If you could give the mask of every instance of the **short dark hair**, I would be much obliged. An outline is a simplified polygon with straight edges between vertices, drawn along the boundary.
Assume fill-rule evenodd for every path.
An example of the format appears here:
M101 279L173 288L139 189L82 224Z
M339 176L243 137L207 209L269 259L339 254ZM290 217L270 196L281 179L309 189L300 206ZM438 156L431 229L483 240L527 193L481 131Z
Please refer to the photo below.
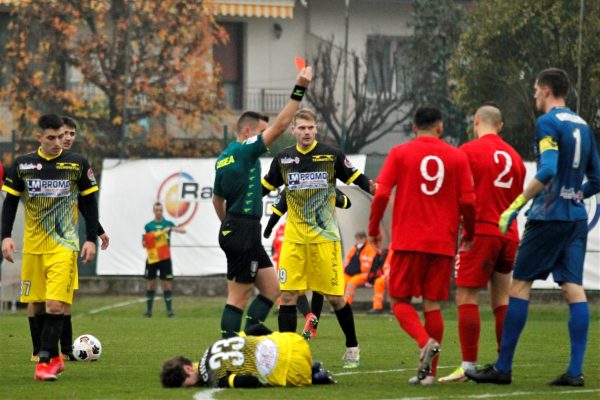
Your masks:
M253 111L245 111L239 118L237 122L237 128L238 132L242 130L246 125L253 125L250 127L254 128L260 120L264 121L268 123L269 121L269 117L263 114Z
M164 362L160 374L160 380L163 387L168 388L174 388L181 387L187 377L187 373L184 369L184 365L193 365L190 360L182 356L176 356Z
M153 207L157 206L161 206L162 207L163 205L160 201L156 201L153 205Z
M55 114L43 114L38 120L38 125L42 130L51 129L55 130L60 129L63 125L63 121L61 117Z
M442 116L441 111L437 108L433 106L429 105L418 108L415 113L413 122L417 129L422 129L424 130L432 128L437 123L442 121Z
M549 68L542 71L537 75L536 80L539 86L546 86L550 87L552 92L553 96L558 97L566 97L568 93L570 84L569 83L569 79L567 74L564 70L557 68Z
M360 231L355 234L355 238L363 238L363 239L367 238L367 236L365 232L364 231Z
M77 129L77 125L75 120L72 118L67 116L63 116L62 118L63 122L64 125L76 130Z

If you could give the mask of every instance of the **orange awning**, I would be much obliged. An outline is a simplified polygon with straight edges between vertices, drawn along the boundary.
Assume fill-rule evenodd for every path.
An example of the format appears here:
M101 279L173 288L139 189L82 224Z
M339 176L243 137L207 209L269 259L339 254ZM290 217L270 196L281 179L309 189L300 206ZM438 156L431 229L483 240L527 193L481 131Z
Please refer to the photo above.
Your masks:
M221 16L261 17L268 18L293 18L294 0L257 0L253 1L247 0L205 0L205 4L214 15Z

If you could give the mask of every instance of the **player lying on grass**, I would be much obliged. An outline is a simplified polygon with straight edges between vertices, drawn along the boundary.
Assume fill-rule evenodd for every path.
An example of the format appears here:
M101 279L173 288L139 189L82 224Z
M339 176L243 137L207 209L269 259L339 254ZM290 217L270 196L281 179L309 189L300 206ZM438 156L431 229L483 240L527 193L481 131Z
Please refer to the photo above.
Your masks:
M267 386L306 386L312 384L330 384L335 382L331 373L323 368L319 361L313 362L309 345L300 335L290 332L273 332L261 324L250 327L245 334L216 341L206 350L197 364L182 356L176 356L164 363L160 375L162 385L169 388L188 387L253 388Z

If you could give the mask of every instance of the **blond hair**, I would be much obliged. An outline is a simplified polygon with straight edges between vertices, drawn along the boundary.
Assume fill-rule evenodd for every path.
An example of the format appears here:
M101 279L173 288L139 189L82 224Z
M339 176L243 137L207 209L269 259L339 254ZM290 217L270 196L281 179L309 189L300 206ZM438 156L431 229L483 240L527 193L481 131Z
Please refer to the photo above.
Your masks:
M296 121L300 119L303 120L311 121L315 123L317 122L317 117L315 113L312 110L308 109L301 109L296 112L294 116L292 121L292 125L296 125Z

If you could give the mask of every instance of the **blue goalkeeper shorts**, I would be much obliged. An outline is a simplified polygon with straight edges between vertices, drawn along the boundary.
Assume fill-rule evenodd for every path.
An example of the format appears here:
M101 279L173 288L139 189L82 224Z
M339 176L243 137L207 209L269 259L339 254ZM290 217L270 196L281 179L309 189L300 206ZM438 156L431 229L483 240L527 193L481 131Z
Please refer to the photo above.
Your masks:
M518 251L512 278L524 281L545 280L552 273L554 281L559 284L570 283L582 285L583 275L583 270L587 241L587 221L546 221L530 220L526 223L525 230Z

